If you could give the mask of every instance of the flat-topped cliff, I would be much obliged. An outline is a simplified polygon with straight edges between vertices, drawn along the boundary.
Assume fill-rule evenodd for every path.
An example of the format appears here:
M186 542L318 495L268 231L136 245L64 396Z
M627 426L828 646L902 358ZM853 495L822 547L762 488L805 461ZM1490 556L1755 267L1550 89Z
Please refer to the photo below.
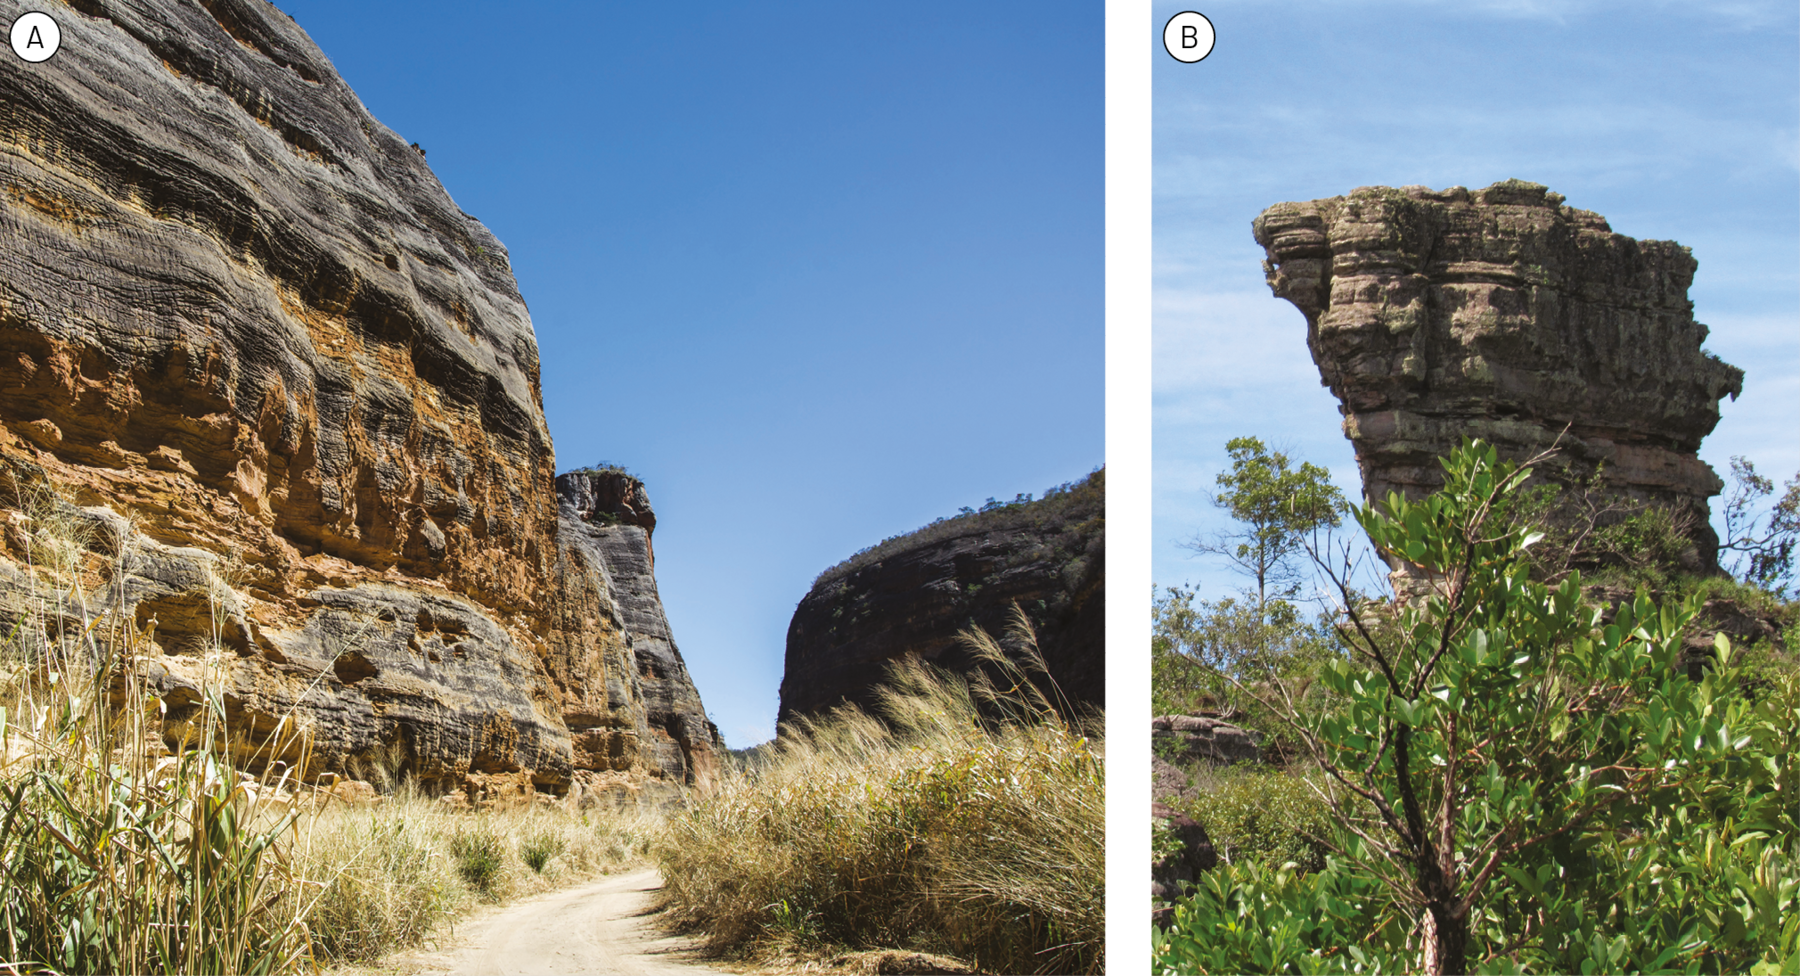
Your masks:
M997 637L1004 633L1015 602L1031 617L1047 668L1064 695L1078 707L1105 708L1105 509L1104 470L1037 500L1009 504L940 521L872 547L821 574L795 611L788 630L779 722L788 722L797 715L822 712L846 700L870 709L873 689L884 681L887 663L909 653L959 674L974 664L956 637L959 631L977 625Z

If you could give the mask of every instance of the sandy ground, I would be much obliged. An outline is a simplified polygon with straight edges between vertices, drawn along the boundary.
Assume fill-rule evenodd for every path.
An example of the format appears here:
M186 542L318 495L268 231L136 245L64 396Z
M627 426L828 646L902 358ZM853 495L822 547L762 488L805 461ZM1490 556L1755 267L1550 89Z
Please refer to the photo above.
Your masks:
M661 879L654 868L646 868L509 905L456 925L454 942L441 951L393 961L403 971L438 974L544 974L548 976L603 973L624 976L653 976L729 972L708 967L695 951L691 940L663 936L650 921L650 906Z

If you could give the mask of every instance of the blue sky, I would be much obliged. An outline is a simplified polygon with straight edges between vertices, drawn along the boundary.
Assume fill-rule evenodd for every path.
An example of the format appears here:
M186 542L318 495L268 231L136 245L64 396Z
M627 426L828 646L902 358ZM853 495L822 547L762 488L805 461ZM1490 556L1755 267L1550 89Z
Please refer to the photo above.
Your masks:
M611 460L642 476L657 512L657 580L675 635L708 710L734 748L772 736L788 620L817 573L859 549L958 510L1082 477L1103 461L1103 8L1091 2L865 5L813 3L599 4L352 3L341 0L280 0L383 124L420 145L453 198L505 242L540 341L545 401L560 470Z
M1800 470L1800 60L1800 9L1790 0L1716 3L1369 0L1270 2L1210 0L1204 5L1157 3L1146 38L1154 48L1153 577L1160 586L1192 581L1213 599L1241 585L1222 565L1194 557L1176 543L1229 525L1203 497L1227 462L1223 444L1233 436L1254 435L1328 468L1349 495L1361 490L1351 448L1340 432L1336 400L1321 386L1304 343L1304 319L1292 306L1269 296L1250 222L1267 205L1339 195L1363 185L1485 186L1511 176L1545 184L1578 207L1599 212L1626 236L1675 240L1691 248L1700 265L1690 296L1711 332L1708 348L1747 371L1743 396L1723 405L1723 419L1700 452L1723 475L1732 455L1745 455L1779 482ZM1200 9L1215 25L1218 43L1208 59L1188 66L1160 52L1160 24L1182 9Z

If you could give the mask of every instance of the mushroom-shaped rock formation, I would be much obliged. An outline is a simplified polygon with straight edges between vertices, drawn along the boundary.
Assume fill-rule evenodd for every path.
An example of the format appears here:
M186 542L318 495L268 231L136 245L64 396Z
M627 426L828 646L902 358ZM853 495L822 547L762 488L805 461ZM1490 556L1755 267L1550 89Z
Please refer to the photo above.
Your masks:
M1344 432L1355 446L1366 497L1377 500L1393 489L1417 497L1441 485L1439 459L1466 437L1482 437L1516 460L1558 444L1560 461L1543 472L1564 484L1589 479L1601 469L1603 489L1631 503L1664 505L1691 532L1695 569L1715 568L1718 541L1708 522L1708 500L1723 484L1696 451L1719 420L1719 399L1740 393L1743 373L1702 349L1708 328L1695 320L1688 292L1697 265L1688 248L1668 241L1638 241L1614 232L1600 215L1568 206L1542 185L1508 179L1482 190L1364 187L1341 197L1271 206L1252 223L1270 288L1305 314L1308 346L1324 383L1341 400Z

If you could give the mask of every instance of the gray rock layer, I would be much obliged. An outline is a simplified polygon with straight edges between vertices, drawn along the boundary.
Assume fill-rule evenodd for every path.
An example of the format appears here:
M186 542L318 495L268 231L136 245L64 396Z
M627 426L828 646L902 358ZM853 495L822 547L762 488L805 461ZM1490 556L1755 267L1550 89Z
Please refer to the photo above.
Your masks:
M715 779L726 747L714 724L710 721L671 634L655 582L651 542L655 516L641 481L617 471L579 471L559 476L556 481L561 509L561 538L603 588L622 625L632 665L624 670L632 729L645 760L677 782L705 790ZM582 743L585 733L571 716L571 730Z
M1152 742L1159 756L1166 755L1174 763L1190 763L1202 761L1220 765L1228 765L1240 762L1257 762L1261 760L1260 734L1220 720L1204 716L1173 715L1154 717L1152 721Z
M1201 874L1217 866L1218 855L1202 825L1187 815L1161 802L1152 802L1152 821L1165 821L1174 837L1181 842L1181 850L1173 856L1152 862L1152 920L1154 924L1167 925L1173 918L1173 902L1185 895Z

